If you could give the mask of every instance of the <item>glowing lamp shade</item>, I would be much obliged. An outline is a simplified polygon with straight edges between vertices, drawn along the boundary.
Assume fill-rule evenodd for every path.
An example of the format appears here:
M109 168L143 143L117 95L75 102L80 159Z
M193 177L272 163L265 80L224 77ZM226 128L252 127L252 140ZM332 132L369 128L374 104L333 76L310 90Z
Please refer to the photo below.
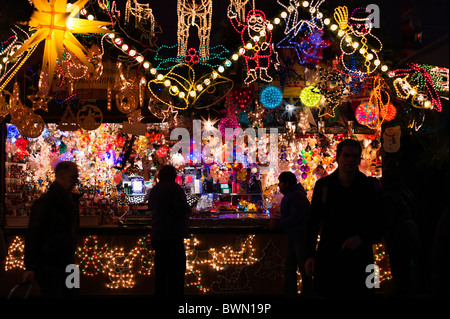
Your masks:
M318 105L320 102L322 97L318 90L313 87L315 86L308 86L303 89L300 94L300 99L302 103L306 106L310 107L314 107Z
M380 112L381 117L386 121L390 121L394 119L396 116L397 111L394 105L390 103L389 103L382 108Z
M103 34L112 32L107 29L102 27L112 24L109 22L104 22L86 19L75 18L88 0L79 0L69 7L66 13L67 0L31 0L35 8L28 23L29 26L36 28L36 32L26 40L20 48L14 53L13 57L17 57L22 53L34 47L42 41L45 41L42 66L43 68L48 67L48 74L53 74L57 64L57 60L62 61L64 47L92 71L93 67L89 60L85 56L85 48L73 34L80 34L99 33ZM48 80L50 86L53 77L49 75Z
M357 122L362 125L371 125L375 124L378 120L379 115L375 107L372 103L366 102L361 104L357 107L355 114Z
M267 86L267 87L263 89L260 95L260 100L263 105L267 108L269 109L273 109L279 106L282 102L282 91L278 88L274 86Z

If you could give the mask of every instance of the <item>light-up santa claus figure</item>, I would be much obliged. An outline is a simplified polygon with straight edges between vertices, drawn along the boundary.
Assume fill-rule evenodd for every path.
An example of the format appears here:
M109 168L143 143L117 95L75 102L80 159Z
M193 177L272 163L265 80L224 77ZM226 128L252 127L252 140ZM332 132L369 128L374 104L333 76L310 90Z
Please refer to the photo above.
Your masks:
M250 10L247 15L246 20L246 24L241 23L237 18L237 15L233 8L232 4L228 8L228 15L235 30L240 34L243 47L241 50L241 55L245 58L247 69L247 78L243 81L247 84L251 83L258 78L258 71L259 73L259 79L271 83L272 79L267 72L270 65L272 52L272 42L271 24L266 19L264 12L257 10Z

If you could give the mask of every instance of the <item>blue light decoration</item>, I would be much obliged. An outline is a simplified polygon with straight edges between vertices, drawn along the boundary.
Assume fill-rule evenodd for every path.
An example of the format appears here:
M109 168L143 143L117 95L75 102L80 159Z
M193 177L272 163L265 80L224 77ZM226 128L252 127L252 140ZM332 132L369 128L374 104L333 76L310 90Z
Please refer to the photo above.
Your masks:
M10 143L15 143L16 139L20 137L21 135L17 128L14 124L7 124L7 139L12 142Z
M237 114L239 122L247 126L251 126L251 122L249 121L247 113L244 111L242 111Z
M354 94L357 94L363 86L365 84L366 80L363 76L363 72L359 71L362 67L364 63L360 60L356 59L356 57L352 55L346 63L347 70L351 70L350 71L348 75L344 74L342 76L345 84L351 89ZM349 77L350 75L350 79L346 79Z
M260 100L263 105L268 109L273 109L277 107L283 102L282 91L278 88L274 86L268 86L262 90L260 96Z
M318 0L316 1L304 1L302 4L301 1L289 1L289 4L284 5L279 0L278 2L286 11L283 17L285 21L285 28L284 33L285 37L275 46L278 48L287 48L295 50L300 65L315 65L321 61L323 56L322 50L332 44L328 41L322 39L324 24L323 19L323 14L320 10L320 6L326 0ZM307 13L301 12L308 7L310 17L308 20Z
M322 61L323 57L323 50L331 45L330 41L322 39L323 34L322 30L315 29L309 36L302 37L298 44L295 48L298 56L300 64L316 65Z

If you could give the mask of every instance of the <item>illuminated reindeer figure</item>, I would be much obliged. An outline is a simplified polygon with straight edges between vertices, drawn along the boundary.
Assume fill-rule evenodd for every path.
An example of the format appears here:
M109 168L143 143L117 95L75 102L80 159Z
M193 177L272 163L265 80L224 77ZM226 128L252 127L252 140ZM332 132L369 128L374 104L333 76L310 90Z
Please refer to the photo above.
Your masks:
M157 27L154 15L151 8L150 8L148 3L142 4L138 3L137 0L127 0L125 11L125 23L128 24L130 19L130 15L133 15L135 19L135 27L141 30L149 39L151 44L154 44L155 38L155 28ZM150 21L150 28L149 33L143 26Z
M237 19L241 22L245 22L246 14L245 5L250 1L248 0L230 0L230 5L234 7L237 15Z
M212 11L212 0L192 0L192 3L189 3L185 0L180 0L177 2L178 22L178 43L183 44L178 47L178 56L185 55L186 49L188 48L189 26L196 26L198 30L198 35L200 42L200 57L204 58L209 55L209 44L211 27Z

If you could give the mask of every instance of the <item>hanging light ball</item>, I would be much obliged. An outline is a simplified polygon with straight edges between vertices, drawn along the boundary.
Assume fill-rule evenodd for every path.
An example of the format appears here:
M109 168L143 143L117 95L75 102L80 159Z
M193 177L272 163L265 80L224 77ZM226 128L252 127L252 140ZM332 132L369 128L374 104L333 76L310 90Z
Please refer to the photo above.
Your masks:
M357 122L362 125L366 125L366 126L375 124L378 120L379 115L377 111L375 106L371 103L369 102L364 102L366 103L361 103L357 108L355 113Z
M381 117L386 121L390 121L394 119L396 116L397 111L395 107L391 102L383 107L382 108L380 112Z
M237 119L229 117L225 117L224 119L223 117L219 123L219 129L223 137L230 137L234 136L234 133L230 134L226 132L226 129L232 129L233 133L234 131L234 129L239 128L239 123Z
M300 95L300 99L302 103L306 106L310 107L314 107L318 105L320 103L322 96L319 92L313 85L311 85L306 87L301 91Z
M262 104L267 108L269 109L273 109L277 107L281 104L283 99L282 96L282 91L278 88L274 86L267 86L267 87L263 89L260 95L260 99Z

